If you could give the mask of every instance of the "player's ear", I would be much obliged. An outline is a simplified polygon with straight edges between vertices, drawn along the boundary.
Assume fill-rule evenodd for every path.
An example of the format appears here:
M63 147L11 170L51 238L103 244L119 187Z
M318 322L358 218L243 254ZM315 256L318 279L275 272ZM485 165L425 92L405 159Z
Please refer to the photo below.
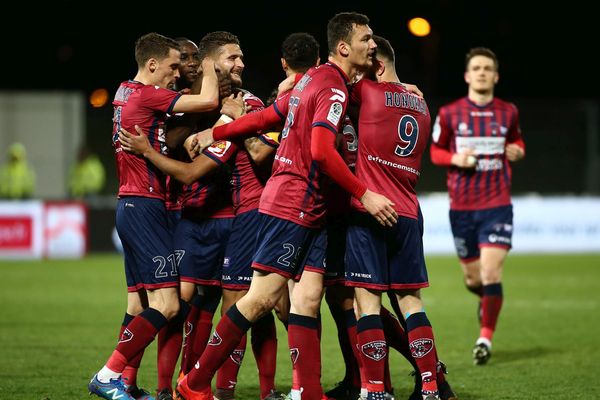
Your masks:
M148 68L152 73L158 68L158 64L156 59L154 58L150 58L147 63L148 67Z
M349 50L347 42L341 41L338 43L338 51L343 57L347 57L349 54Z
M288 69L288 65L287 61L283 58L279 59L281 60L281 65L283 70L286 71Z

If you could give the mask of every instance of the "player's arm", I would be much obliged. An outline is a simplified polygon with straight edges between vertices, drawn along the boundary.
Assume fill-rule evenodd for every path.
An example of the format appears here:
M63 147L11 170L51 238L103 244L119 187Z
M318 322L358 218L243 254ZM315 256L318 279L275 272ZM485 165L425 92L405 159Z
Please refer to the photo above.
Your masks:
M314 126L311 132L311 154L313 159L319 166L322 172L326 174L345 190L360 201L367 211L376 218L379 223L385 226L391 226L397 222L397 214L393 207L394 203L385 197L368 189L365 184L358 179L349 169L336 149L336 135L326 128L322 126Z
M514 109L514 116L511 127L507 136L507 143L505 147L505 155L509 161L514 162L522 160L525 156L525 144L522 138L519 120L519 114L518 110L516 106L512 105Z
M517 141L506 144L505 149L505 154L508 160L512 162L516 162L522 160L525 156L525 144L522 139L518 139Z
M247 138L244 142L245 147L251 158L256 165L261 165L272 160L279 142L279 132L270 132L258 137Z
M477 159L474 151L470 149L460 153L450 152L448 143L450 135L450 130L446 127L444 110L442 108L435 120L432 131L432 142L430 148L430 157L433 164L438 166L447 167L455 166L456 167L470 169L476 167Z
M201 151L217 140L231 140L248 136L255 136L256 132L270 128L281 122L284 117L276 111L275 105L271 105L263 110L247 114L234 121L215 128L209 128L196 134L197 148Z
M150 144L147 136L145 135L140 127L136 124L135 128L139 135L135 135L122 128L119 130L119 139L122 149L131 153L141 155L147 159L164 173L172 176L185 184L190 184L217 168L219 164L208 156L203 156L197 157L190 163L178 161L168 157L155 150Z
M453 153L448 150L433 143L432 142L430 149L430 154L431 160L434 165L447 167L454 166L468 169L476 167L477 160L475 153L471 148L461 153Z
M202 81L197 85L202 85L199 94L181 95L173 107L173 112L177 113L200 112L210 111L218 107L219 103L219 79L213 62L206 57L202 62L202 79L198 78L197 81ZM192 88L192 92L194 92L194 85Z

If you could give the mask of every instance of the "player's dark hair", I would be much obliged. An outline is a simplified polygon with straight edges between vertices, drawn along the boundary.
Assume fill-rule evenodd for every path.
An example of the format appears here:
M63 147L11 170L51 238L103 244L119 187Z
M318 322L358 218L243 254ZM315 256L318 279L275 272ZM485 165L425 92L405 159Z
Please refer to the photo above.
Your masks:
M377 45L376 53L376 57L382 59L386 59L392 62L395 62L395 54L392 46L388 40L382 37L377 35L373 35L374 40Z
M199 57L201 61L208 56L214 56L219 49L223 46L229 44L234 44L239 46L240 42L236 35L226 31L215 31L206 34L200 41L198 44L199 52Z
M329 20L327 27L327 32L328 50L329 54L335 54L338 43L342 41L350 42L353 31L355 25L369 25L369 19L366 15L354 12L342 12L337 14Z
M308 33L302 32L296 32L298 33L293 33L286 37L282 43L281 48L282 56L286 61L290 68L296 71L305 72L310 68L316 65L319 55L320 46L314 37Z
M500 70L499 69L499 64L498 59L495 53L491 49L484 47L476 47L470 49L466 55L465 62L465 70L467 70L469 63L473 57L478 56L483 56L492 59L494 63L496 71Z
M139 68L141 69L151 57L160 60L167 58L171 49L174 49L180 51L180 47L177 41L162 35L155 32L151 32L142 36L135 41L135 58Z

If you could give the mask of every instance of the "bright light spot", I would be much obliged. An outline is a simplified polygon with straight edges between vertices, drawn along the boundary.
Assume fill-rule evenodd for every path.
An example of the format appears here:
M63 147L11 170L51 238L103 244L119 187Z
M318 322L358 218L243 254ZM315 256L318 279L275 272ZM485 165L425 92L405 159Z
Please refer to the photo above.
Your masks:
M104 89L105 88L101 88L93 91L90 96L89 99L90 104L95 108L99 108L104 106L107 103L109 96L108 90Z
M428 36L431 30L431 27L429 23L426 19L420 17L416 17L411 19L408 23L408 27L410 32L414 35L419 37L423 37Z

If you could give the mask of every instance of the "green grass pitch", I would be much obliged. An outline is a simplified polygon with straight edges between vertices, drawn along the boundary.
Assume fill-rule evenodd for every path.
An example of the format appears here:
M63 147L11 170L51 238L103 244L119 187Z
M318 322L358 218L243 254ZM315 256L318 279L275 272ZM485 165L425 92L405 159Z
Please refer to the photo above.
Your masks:
M458 263L454 257L428 257L431 287L423 291L426 310L434 328L440 358L449 366L448 380L461 399L600 399L600 255L511 255L506 262L504 274L504 304L494 342L493 356L487 366L472 366L471 349L478 334L475 297L464 289ZM102 365L113 350L125 307L125 285L121 257L115 254L89 256L83 260L0 261L0 400L33 400L88 399L86 386L90 378ZM325 389L331 388L343 376L343 363L337 344L335 327L325 305L323 309L322 380ZM248 350L238 381L237 400L258 399L258 385L253 354ZM409 364L392 350L390 364L397 399L406 399L412 389ZM277 380L280 391L289 391L291 371L285 332L279 323L279 347ZM153 343L145 353L138 381L144 388L153 389L156 384L156 347Z

